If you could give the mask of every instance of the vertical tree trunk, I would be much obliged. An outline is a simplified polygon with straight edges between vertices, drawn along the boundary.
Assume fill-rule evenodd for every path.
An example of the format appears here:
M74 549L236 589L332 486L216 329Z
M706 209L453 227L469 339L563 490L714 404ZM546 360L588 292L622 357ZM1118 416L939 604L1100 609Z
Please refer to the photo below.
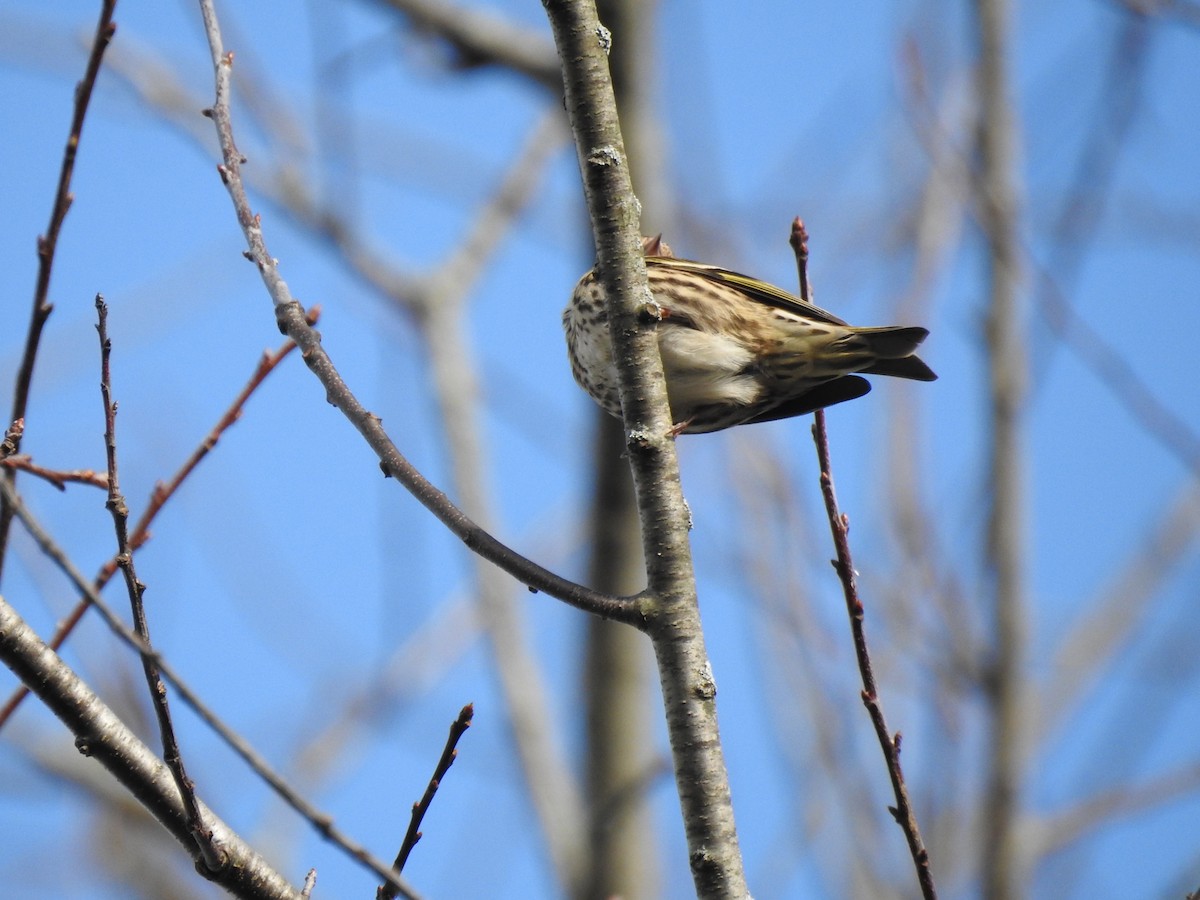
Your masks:
M1019 281L1015 128L1008 81L1010 10L1007 0L979 0L977 7L980 51L978 78L979 114L979 171L976 183L977 201L988 250L989 306L986 325L991 426L988 476L990 487L987 558L994 631L993 657L987 681L991 720L990 756L983 813L982 883L984 896L990 900L1013 900L1023 894L1024 868L1017 846L1024 707L1022 695L1024 647L1026 641L1025 584L1025 493L1023 417L1027 364L1018 300Z
M647 900L659 896L656 841L646 797L657 754L651 727L654 692L650 649L645 637L627 626L591 617L588 622L585 679L587 718L587 793L590 841L589 870L580 900L601 900L618 895L623 900ZM653 22L657 4L619 0L600 0L597 13L613 35L610 65L633 181L649 231L659 228L665 216L665 181L651 86L657 83L652 74L656 57ZM644 566L636 504L619 421L597 409L594 462L596 469L592 510L590 584L597 589L622 596L642 589Z

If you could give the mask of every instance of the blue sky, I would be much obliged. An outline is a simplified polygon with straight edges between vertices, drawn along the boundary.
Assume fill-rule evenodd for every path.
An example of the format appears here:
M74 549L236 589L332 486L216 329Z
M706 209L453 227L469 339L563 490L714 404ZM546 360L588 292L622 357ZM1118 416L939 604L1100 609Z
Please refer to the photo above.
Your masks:
M930 818L978 768L979 705L962 701L959 720L931 701L934 603L911 581L888 511L893 414L910 416L940 577L961 583L964 619L979 622L984 513L983 252L974 218L953 206L933 275L916 289L911 232L930 158L916 122L905 46L918 48L930 94L954 139L964 139L972 53L968 9L946 3L733 5L671 1L660 6L658 95L680 228L673 247L789 286L795 277L786 229L797 213L810 225L817 302L858 324L913 316L933 332L923 354L942 379L931 385L885 387L829 415L839 496L851 522L892 727L903 729L910 776ZM139 562L155 640L213 706L281 768L424 627L442 627L431 653L403 668L405 691L305 789L352 834L389 859L460 705L474 700L477 713L406 872L429 896L545 897L556 894L511 750L487 652L448 610L464 606L467 570L461 547L391 482L295 357L254 395L244 416L163 513ZM279 334L216 171L210 124L197 114L214 90L197 9L181 4L119 5L115 53L132 53L142 74L154 59L186 93L204 143L144 105L113 71L103 73L87 123L52 287L54 306L37 372L25 449L49 467L103 466L93 295L109 299L123 487L135 511L210 428ZM679 441L704 615L748 875L758 897L845 896L846 796L811 773L823 732L861 780L882 866L909 890L900 834L886 822L886 778L857 695L827 534L814 527L819 499L807 419ZM1090 140L1115 117L1112 48L1124 20L1119 4L1077 1L1017 9L1013 71L1019 126L1029 306L1039 297L1037 271L1046 266L1066 300L1193 436L1200 432L1193 360L1200 317L1197 31L1170 19L1148 23L1141 89L1108 182L1083 195L1101 202L1070 272L1050 239ZM239 73L268 79L267 107L309 148L298 172L394 264L420 274L452 251L545 109L559 102L508 73L444 71L438 54L373 4L312 4L220 9ZM471 296L469 327L482 385L482 425L500 536L561 573L582 578L592 406L569 378L558 313L590 259L573 152L565 145ZM1053 695L1060 642L1101 610L1099 598L1196 476L1030 308L1027 319L1035 370L1027 422L1031 694ZM1047 816L1111 784L1139 783L1196 758L1194 525L1122 649L1031 754L1026 801ZM8 174L0 219L0 385L13 383L34 284L34 239L45 227L94 3L8 3L0 8L0 167ZM347 380L421 470L443 486L450 476L422 346L411 325L276 204L256 194L268 244L297 298L321 305L324 342ZM1067 849L1034 872L1034 897L1175 896L1200 884L1190 832L1199 805L1194 791ZM179 712L183 744L204 797L296 881L315 865L324 896L363 895L373 882L279 806L186 710ZM120 897L81 865L35 866L85 842L98 821L76 795L42 776L0 796L0 878L28 896ZM578 755L580 614L516 587L564 729L563 742ZM86 572L114 551L101 493L77 486L63 494L22 477L29 502ZM16 534L0 588L31 623L47 631L73 599L23 534ZM66 655L113 702L137 688L129 655L90 622ZM30 745L72 755L65 731L30 704L0 741L3 783L30 776ZM773 578L804 580L807 636L793 634L769 585L744 574L751 536L777 543ZM662 843L664 897L691 893L672 784L662 779L653 790ZM251 172L272 173L287 156L240 105L235 126ZM771 465L793 479L795 516L761 496ZM509 1L488 6L549 35L539 3ZM839 699L837 723L813 720L811 698L824 685ZM966 875L942 883L946 897L973 895Z

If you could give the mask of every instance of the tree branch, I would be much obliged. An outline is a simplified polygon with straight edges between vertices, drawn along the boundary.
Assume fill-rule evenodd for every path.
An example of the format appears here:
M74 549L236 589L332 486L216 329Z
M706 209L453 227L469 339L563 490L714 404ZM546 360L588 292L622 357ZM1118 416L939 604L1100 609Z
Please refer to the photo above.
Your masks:
M83 79L76 86L73 116L61 166L58 185L47 232L37 242L38 272L25 347L17 373L12 412L7 421L13 422L24 420L42 331L53 309L48 299L50 279L61 228L73 199L70 188L84 121L104 54L115 33L116 25L111 21L117 0L104 0ZM0 574L3 569L13 512L0 500ZM9 468L0 475L10 486L15 485L16 469ZM13 439L11 454L20 448L20 432Z
M334 825L332 817L315 808L302 797L242 738L220 719L177 674L161 655L130 629L101 597L26 507L21 497L4 481L0 480L0 493L26 528L43 553L54 562L83 596L87 604L94 607L110 630L145 659L150 659L177 691L179 695L214 732L286 803L303 816L325 838L393 886L409 900L420 900L416 892L390 870L387 865L371 856L364 848L351 840Z
M321 343L321 335L306 323L304 310L292 296L266 246L259 217L252 212L240 173L244 159L236 149L229 108L230 78L233 56L225 51L211 0L200 0L211 51L216 79L216 101L207 113L216 127L223 159L217 170L228 190L249 248L244 255L257 267L274 305L278 328L297 343L308 366L325 387L327 401L341 411L377 454L385 476L395 478L471 549L527 585L531 590L544 592L585 611L633 624L643 620L641 598L617 598L597 592L558 576L512 550L474 522L411 465L387 435L379 418L362 406L341 377Z
M115 425L117 405L112 399L110 359L112 346L107 329L107 306L101 296L97 295L98 330L101 352L101 394L104 410L108 492L106 507L112 515L117 542L117 561L127 587L135 633L148 649L152 646L143 601L145 586L137 577L128 531L128 508L119 487ZM166 688L152 653L142 652L141 659L152 705L158 722L164 760L174 779L182 800L189 828L203 864L210 872L218 871L227 864L227 858L203 818L195 793L194 783L186 772L172 722Z
M560 89L561 77L553 47L538 32L518 26L491 12L437 0L385 0L385 4L406 17L417 30L436 35L445 41L456 53L456 64L464 69L495 64L523 75L554 93Z
M413 804L410 822L393 866L394 871L398 874L402 871L411 852L423 835L420 829L421 823L429 808L442 781L457 757L457 743L470 726L474 711L473 704L466 704L451 726L447 740L433 774L420 801ZM390 885L381 885L376 892L377 900L394 900L396 894Z
M690 518L682 493L661 360L653 324L659 313L647 286L639 225L640 208L633 192L606 56L611 36L598 20L594 4L585 0L543 0L562 62L566 106L575 137L585 196L596 242L598 272L607 291L613 354L619 369L626 442L637 495L649 585L644 629L653 641L663 692L664 705L695 888L701 898L748 896L733 815L732 804L716 720L715 688L701 629L688 535Z
M924 900L933 900L937 896L928 856L910 800L900 760L901 733L890 733L879 697L864 628L864 608L859 597L848 539L849 519L839 511L832 475L824 410L817 410L814 415L813 434L819 461L821 487L837 556L833 563L842 584L851 626L855 654L862 680L862 700L867 709L885 759L896 802L889 810L904 833L916 871L918 881Z
M81 753L98 761L196 858L198 872L239 897L290 900L299 896L286 880L208 808L200 805L200 814L223 851L226 864L214 871L201 861L188 816L175 783L167 768L34 632L2 597L0 597L0 658L76 736L75 743Z
M988 253L989 302L986 332L989 372L990 428L988 475L989 495L987 561L994 644L985 689L990 702L991 731L981 839L983 895L988 900L1011 900L1024 894L1025 862L1019 850L1017 837L1024 747L1023 665L1027 631L1025 587L1025 479L1023 422L1028 364L1018 302L1019 262L1014 124L1008 77L1010 13L1008 0L976 0L979 47L978 92L978 139L979 169L975 183L977 202Z
M220 438L240 417L248 399L263 381L297 345L289 339L277 351L264 353L253 375L218 422L169 481L155 485L146 509L142 513L129 536L129 545L134 552L146 543L150 536L149 528L163 507L218 442ZM92 602L85 593L68 614L59 622L49 644L55 651L65 642ZM28 688L21 684L0 710L0 729L4 726L28 693ZM118 569L118 560L116 555L101 567L91 584L97 596ZM317 310L310 312L310 324L316 323ZM103 487L107 488L107 475Z
M841 583L849 617L856 659L862 682L861 698L868 711L883 753L896 802L889 810L904 833L916 871L918 882L925 900L935 900L936 894L929 859L910 800L900 760L901 734L889 731L879 697L864 628L864 607L858 595L856 577L848 539L849 518L840 512L834 487L824 409L815 411L812 431L818 458L821 488L837 558L832 561ZM810 300L808 269L809 253L806 228L798 216L793 223L790 238L797 262L800 298Z

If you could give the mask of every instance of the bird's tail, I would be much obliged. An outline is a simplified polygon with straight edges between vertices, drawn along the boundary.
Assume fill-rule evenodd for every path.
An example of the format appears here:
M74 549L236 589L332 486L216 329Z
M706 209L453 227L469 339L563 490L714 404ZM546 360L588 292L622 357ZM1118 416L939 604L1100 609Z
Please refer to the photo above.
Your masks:
M876 357L876 361L866 368L859 370L864 374L877 374L922 381L934 381L938 377L921 359L914 355L917 348L928 335L927 329L919 327L890 326L875 328L853 328L854 333L866 341L870 353Z

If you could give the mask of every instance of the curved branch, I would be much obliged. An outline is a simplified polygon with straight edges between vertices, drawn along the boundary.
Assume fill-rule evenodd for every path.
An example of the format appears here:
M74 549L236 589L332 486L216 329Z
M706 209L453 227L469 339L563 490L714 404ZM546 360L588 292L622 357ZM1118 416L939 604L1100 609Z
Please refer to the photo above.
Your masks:
M472 550L504 570L535 591L542 591L595 615L635 624L644 620L641 597L615 598L562 578L512 550L478 525L407 461L384 430L379 418L363 407L343 380L322 345L319 333L307 323L302 306L293 298L265 244L260 219L252 211L239 170L244 160L235 145L229 107L233 55L225 52L212 0L202 0L201 5L215 70L216 98L213 108L205 111L216 127L224 162L217 169L231 197L240 225L248 243L247 258L256 265L274 305L278 327L300 347L305 362L325 387L327 401L341 411L376 453L385 476L395 478Z

